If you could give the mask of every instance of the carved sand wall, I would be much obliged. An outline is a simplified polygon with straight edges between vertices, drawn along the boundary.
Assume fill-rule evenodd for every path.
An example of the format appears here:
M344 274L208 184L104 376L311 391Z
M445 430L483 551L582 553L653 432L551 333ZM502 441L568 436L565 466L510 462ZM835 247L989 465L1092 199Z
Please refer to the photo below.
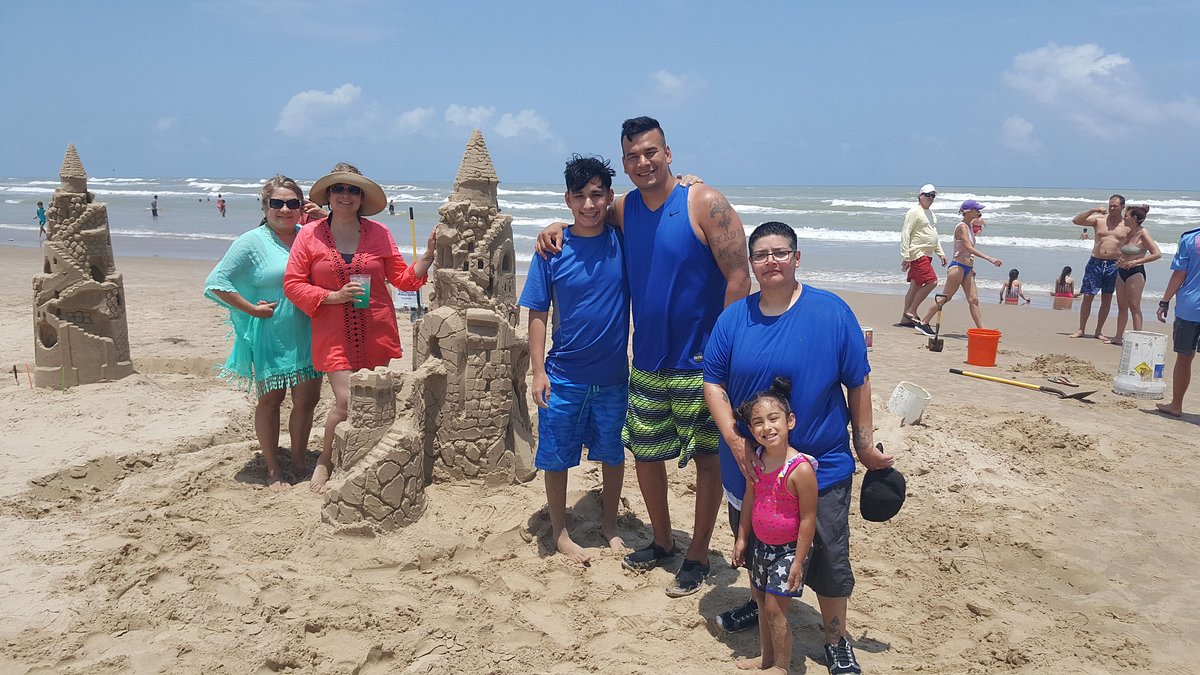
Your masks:
M74 145L69 145L60 172L60 184L51 197L47 214L47 239L44 245L44 272L33 279L36 382L39 387L56 388L120 379L132 373L122 275L115 269L106 206L94 201L94 195L87 191L87 177Z

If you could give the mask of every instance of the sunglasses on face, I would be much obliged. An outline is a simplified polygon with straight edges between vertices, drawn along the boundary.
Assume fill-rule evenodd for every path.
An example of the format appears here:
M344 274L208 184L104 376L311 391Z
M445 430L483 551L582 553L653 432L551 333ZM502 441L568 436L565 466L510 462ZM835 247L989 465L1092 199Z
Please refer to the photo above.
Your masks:
M759 264L763 264L769 259L779 262L784 262L788 260L791 255L796 251L793 250L778 250L780 251L760 252L752 253L749 257L752 263Z
M922 193L922 197L923 196L933 201L936 197L936 193Z
M347 193L352 196L358 196L362 194L362 190L358 186L341 184L335 184L329 188L329 193L338 194Z
M286 207L291 210L297 210L301 208L303 202L299 199L290 199L286 200L271 198L268 201L269 207L273 209L281 209Z

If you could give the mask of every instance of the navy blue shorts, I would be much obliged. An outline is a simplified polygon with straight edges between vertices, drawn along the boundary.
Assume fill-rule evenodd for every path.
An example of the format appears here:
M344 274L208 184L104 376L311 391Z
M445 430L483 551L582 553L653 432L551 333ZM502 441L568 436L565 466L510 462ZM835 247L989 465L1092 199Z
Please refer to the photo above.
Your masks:
M1105 260L1092 256L1086 266L1083 281L1080 289L1082 294L1088 295L1105 294L1114 294L1119 269L1115 260Z
M1176 316L1173 326L1173 352L1183 354L1200 352L1200 322L1189 321Z

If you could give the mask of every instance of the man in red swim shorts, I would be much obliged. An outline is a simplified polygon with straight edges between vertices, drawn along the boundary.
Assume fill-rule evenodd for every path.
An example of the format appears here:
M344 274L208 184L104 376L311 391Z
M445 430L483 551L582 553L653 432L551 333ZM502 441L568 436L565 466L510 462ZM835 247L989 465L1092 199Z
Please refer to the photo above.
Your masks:
M936 195L936 187L931 184L924 184L919 191L918 204L907 210L900 239L901 269L907 272L909 287L905 297L903 314L900 324L904 326L913 326L919 321L921 304L937 285L939 279L931 263L932 255L937 254L943 268L948 263L940 243L936 227L936 215L930 210Z

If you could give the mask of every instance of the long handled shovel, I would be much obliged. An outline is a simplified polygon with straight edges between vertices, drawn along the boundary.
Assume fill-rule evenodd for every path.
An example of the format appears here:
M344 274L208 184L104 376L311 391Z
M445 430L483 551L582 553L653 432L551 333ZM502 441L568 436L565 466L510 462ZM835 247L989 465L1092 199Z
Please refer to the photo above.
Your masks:
M1042 392L1053 394L1063 399L1070 399L1085 400L1087 396L1097 392L1096 390L1086 391L1069 394L1059 389L999 377L991 375L966 371L952 367L949 372L960 375L988 381L1001 383Z
M937 323L935 329L935 335L928 340L927 347L931 352L941 352L944 347L944 340L940 338L940 329L943 307L948 298L945 294L935 294L935 303L938 307L937 316Z

